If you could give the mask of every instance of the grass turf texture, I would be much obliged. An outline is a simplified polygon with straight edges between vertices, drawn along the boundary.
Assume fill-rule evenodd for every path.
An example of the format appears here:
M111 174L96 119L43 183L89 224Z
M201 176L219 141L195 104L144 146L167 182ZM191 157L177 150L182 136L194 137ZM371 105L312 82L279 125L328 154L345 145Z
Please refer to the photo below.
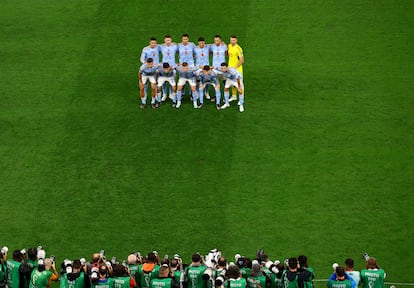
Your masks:
M207 252L212 247L220 248L229 258L237 252L253 257L256 248L263 248L274 260L306 253L319 278L328 278L333 262L353 257L359 270L363 265L361 253L366 251L376 256L388 274L388 281L413 282L411 267L413 235L414 135L413 19L414 5L411 1L201 1L61 1L0 1L0 109L0 150L1 242L12 249L42 244L59 259L87 256L102 248L122 258L135 249L145 252L155 249L168 254L180 252L188 262L193 251ZM137 69L140 50L153 35L161 41L164 33L170 33L177 42L182 33L189 33L192 41L202 34L211 42L214 34L219 33L228 41L229 34L236 33L245 52L246 113L240 114L234 105L226 111L215 111L212 103L198 112L187 101L179 111L163 105L158 111L138 109Z

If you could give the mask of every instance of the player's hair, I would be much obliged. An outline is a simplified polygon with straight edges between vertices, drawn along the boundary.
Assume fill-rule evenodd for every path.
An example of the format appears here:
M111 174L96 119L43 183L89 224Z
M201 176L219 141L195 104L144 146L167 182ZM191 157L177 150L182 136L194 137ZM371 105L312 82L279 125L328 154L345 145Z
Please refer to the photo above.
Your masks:
M218 260L218 265L222 267L225 267L227 263L226 258L224 257L220 257Z
M170 34L167 34L163 37L166 38L172 38Z
M222 64L221 62L221 67L228 67L228 66L224 61Z
M237 36L234 34L233 33L230 37L230 38L234 38L237 39Z
M182 65L183 67L187 67L188 65L188 63L187 62L183 62Z
M341 277L345 276L345 269L343 267L339 266L338 266L335 271L337 276Z
M304 255L300 255L298 258L298 260L300 267L307 267L308 265L307 257Z
M234 279L236 279L240 277L240 270L238 266L233 264L234 265L229 265L228 270L228 277Z
M157 40L156 37L152 37L151 36L150 41L156 41Z
M345 260L345 264L347 268L353 268L354 266L354 260L352 258L348 258Z
M205 41L205 38L204 37L200 37L199 36L198 41Z
M196 253L192 255L192 262L199 262L201 261L201 257L200 254Z
M147 61L147 63L152 63L153 62L153 58L148 58Z
M181 35L183 36L181 37L187 37L188 39L189 35L190 34L185 33Z
M169 68L170 67L169 63L165 62L163 64L163 68Z
M289 258L288 261L288 266L290 269L294 269L297 268L297 258Z
M209 65L205 65L204 67L203 65L203 70L208 71L210 70L210 66Z
M220 38L221 40L221 36L217 34L213 37L216 38Z

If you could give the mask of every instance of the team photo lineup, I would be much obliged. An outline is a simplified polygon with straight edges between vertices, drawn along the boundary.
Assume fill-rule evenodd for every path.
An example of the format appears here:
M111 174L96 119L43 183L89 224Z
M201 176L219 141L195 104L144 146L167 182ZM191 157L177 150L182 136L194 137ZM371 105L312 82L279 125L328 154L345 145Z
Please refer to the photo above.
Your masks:
M189 40L189 34L182 34L181 43L173 43L171 35L167 34L164 38L164 43L160 45L155 37L151 37L149 45L143 48L140 59L141 64L138 74L141 101L140 108L145 109L149 89L151 98L151 107L156 109L169 98L172 103L172 107L177 109L181 107L187 83L190 89L189 96L195 110L204 107L204 99L214 102L217 110L225 109L230 107L230 102L238 100L237 104L239 112L244 112L244 100L243 65L244 61L243 50L237 42L237 35L231 35L227 46L220 35L215 35L213 44L207 44L204 37L199 37L197 46ZM210 96L210 90L214 90L214 97ZM221 89L223 89L223 98Z

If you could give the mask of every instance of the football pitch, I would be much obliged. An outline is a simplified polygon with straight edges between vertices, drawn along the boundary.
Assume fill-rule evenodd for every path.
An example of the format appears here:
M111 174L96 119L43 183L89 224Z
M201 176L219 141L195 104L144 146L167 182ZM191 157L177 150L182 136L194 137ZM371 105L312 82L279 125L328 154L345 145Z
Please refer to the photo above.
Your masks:
M57 1L1 0L0 5L0 210L1 246L6 245L12 250L41 244L60 261L66 258L87 257L103 248L108 254L124 258L132 251L147 253L155 249L164 254L180 253L187 263L194 252L206 253L212 248L218 248L230 259L237 253L252 257L260 247L274 260L305 254L319 279L328 279L333 261L341 263L349 256L355 259L357 269L363 268L362 253L366 251L386 270L388 282L414 282L411 266L414 238L414 152L414 2L409 0L346 1L316 0L200 1L178 0L130 1L109 0ZM137 79L140 51L154 35L160 44L168 32L177 43L183 33L188 33L192 42L202 35L212 44L214 34L220 34L228 44L230 34L236 34L244 51L245 113L239 113L236 104L223 111L217 111L212 102L197 111L187 100L179 110L163 105L158 109L140 109Z

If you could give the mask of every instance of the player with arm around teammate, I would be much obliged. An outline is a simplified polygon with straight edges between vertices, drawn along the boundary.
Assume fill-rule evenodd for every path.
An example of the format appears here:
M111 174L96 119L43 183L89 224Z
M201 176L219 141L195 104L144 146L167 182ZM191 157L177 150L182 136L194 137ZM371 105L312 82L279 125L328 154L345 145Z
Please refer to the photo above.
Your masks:
M198 94L196 88L196 68L194 67L189 67L189 65L187 62L183 62L181 66L182 67L177 67L176 70L179 74L179 78L177 87L176 100L176 108L180 108L181 104L182 92L184 85L188 82L190 86L193 96L193 106L194 108L198 108L197 100L198 96Z
M148 81L151 83L152 101L151 99L152 108L158 108L159 104L159 103L156 102L156 75L158 67L157 65L154 65L153 60L152 58L148 58L146 63L142 64L139 70L138 74L139 84L141 99L141 103L140 108L144 110L146 103L145 89L145 85Z
M209 45L205 43L205 38L203 37L199 37L198 40L198 44L194 49L195 60L195 64L197 68L202 69L205 65L209 65L210 47ZM201 104L203 103L204 94L208 100L209 98L210 100L209 89L209 85L207 85L204 90L206 91L198 91L199 93L198 97Z
M244 87L242 75L235 69L233 68L229 68L227 64L224 61L221 65L221 72L225 80L224 93L224 98L225 102L223 106L221 106L221 109L225 109L229 107L230 107L229 98L229 93L230 87L236 87L238 90L240 96L239 107L239 111L242 112L244 111L244 97L243 93Z
M174 41L173 43L171 35L167 34L164 37L164 42L160 47L160 53L162 57L162 63L168 63L171 67L175 68L176 66L176 55L178 52L178 46ZM164 85L163 88L163 93L164 93L163 97L161 101L165 101L167 98L167 94L166 85ZM171 96L172 93L172 88L170 86L169 92ZM159 98L158 101L160 101L161 100Z
M207 84L208 85L213 85L215 89L216 99L216 109L220 111L220 101L221 95L220 86L217 75L208 65L205 65L202 70L198 72L198 76L200 81L199 84L199 91L203 91ZM204 105L200 104L199 108L200 108Z
M165 96L166 99L166 95L165 93L162 99L161 98L161 90L163 85L168 82L170 85L173 92L171 93L169 97L174 101L176 98L175 94L176 90L176 82L175 78L176 74L175 70L169 63L165 62L164 62L161 67L157 70L157 96L158 102L160 98L163 102Z

